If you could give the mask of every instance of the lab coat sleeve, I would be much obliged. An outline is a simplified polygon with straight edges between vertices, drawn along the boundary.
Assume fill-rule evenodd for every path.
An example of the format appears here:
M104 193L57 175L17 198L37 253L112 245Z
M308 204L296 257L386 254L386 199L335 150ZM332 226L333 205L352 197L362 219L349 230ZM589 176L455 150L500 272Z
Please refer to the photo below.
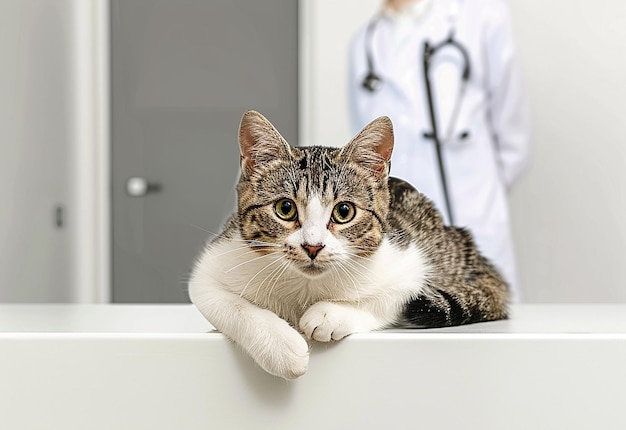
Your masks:
M518 62L512 31L512 22L509 7L503 0L494 0L486 26L485 36L486 56L486 86L489 96L489 112L493 129L494 140L504 182L509 189L524 172L529 162L531 141L530 110L527 94L521 73L521 68Z

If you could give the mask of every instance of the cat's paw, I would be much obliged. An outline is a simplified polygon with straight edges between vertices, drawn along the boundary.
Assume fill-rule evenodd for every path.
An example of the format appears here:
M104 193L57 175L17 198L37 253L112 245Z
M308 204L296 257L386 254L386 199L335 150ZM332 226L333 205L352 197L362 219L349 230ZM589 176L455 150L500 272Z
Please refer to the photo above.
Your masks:
M307 371L309 360L309 345L302 335L295 330L284 321L280 320L264 333L260 332L254 347L248 351L258 364L267 372L273 375L289 380L302 376Z
M303 315L300 320L300 328L307 337L322 342L328 342L332 340L339 340L357 331L354 321L354 316L350 308L345 305L327 302L318 302L310 307Z

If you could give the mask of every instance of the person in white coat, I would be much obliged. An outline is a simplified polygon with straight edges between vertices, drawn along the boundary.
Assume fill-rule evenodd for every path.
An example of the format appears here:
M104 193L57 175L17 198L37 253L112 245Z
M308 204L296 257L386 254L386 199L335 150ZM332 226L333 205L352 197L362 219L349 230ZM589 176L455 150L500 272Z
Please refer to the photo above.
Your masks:
M448 223L453 215L454 225L471 229L480 251L493 262L510 284L513 302L519 302L521 298L510 225L507 193L528 165L530 142L530 118L528 101L517 61L511 26L510 12L504 0L386 0L381 13L360 29L351 42L348 86L351 125L355 133L373 119L383 115L389 116L394 124L395 146L391 162L391 174L407 181L432 199ZM447 44L430 57L428 69L433 105L432 113L438 129L435 137L428 100L424 58L425 40L434 46L451 37L457 45ZM449 216L438 160L435 140L439 141L450 210ZM372 75L378 80L368 83L365 78ZM463 77L466 66L469 70L466 82Z

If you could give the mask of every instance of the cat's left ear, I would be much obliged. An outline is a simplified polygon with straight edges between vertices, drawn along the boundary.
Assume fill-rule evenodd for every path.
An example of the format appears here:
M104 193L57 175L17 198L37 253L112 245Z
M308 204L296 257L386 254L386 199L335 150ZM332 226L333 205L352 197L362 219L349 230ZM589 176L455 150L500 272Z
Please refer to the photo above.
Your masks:
M240 123L239 132L240 160L242 173L245 175L260 165L270 161L287 157L292 157L291 147L280 134L276 129L264 116L257 112L251 110L244 113Z
M372 121L366 126L346 145L341 149L341 155L350 157L354 161L359 163L379 176L388 176L390 167L390 161L394 145L394 140L393 125L389 117L383 116Z

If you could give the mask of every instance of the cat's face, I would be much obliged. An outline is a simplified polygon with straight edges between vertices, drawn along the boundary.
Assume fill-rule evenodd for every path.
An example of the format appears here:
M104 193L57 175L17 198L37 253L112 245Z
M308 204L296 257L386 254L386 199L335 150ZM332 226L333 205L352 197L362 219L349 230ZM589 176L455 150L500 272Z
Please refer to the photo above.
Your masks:
M369 125L343 148L312 147L296 148L289 146L269 122L257 112L247 112L243 117L239 134L242 174L238 187L239 220L243 239L250 241L253 248L260 253L276 253L307 277L315 277L334 273L339 276L342 270L353 268L345 265L358 264L359 259L373 253L381 242L385 229L389 200L387 181L389 162L393 145L393 133L389 118L380 118Z

